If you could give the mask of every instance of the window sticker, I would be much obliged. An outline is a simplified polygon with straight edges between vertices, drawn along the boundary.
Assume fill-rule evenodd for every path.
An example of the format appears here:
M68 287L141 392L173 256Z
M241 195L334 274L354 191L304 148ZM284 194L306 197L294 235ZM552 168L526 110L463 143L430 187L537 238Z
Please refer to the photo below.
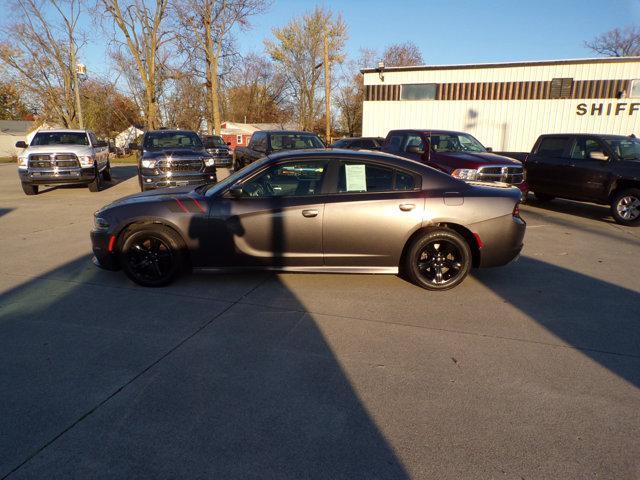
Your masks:
M346 187L346 191L367 191L366 175L365 164L361 164L359 165L345 165Z

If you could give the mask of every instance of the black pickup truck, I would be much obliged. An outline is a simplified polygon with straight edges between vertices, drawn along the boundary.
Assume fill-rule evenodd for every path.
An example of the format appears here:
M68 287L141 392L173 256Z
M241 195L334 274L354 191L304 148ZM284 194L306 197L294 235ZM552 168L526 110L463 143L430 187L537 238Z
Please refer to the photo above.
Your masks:
M238 170L251 163L274 152L289 150L308 149L325 148L324 144L316 134L302 131L258 131L253 133L247 147L237 147L235 150L235 169Z
M575 134L547 134L539 137L530 153L525 160L527 181L536 198L541 201L549 201L556 197L602 204L611 205L611 214L616 222L625 225L640 226L640 141L635 136Z
M138 176L140 187L142 191L158 188L213 183L217 182L215 159L205 148L198 134L192 131L164 129L144 132L141 145L130 144L129 149L138 151Z

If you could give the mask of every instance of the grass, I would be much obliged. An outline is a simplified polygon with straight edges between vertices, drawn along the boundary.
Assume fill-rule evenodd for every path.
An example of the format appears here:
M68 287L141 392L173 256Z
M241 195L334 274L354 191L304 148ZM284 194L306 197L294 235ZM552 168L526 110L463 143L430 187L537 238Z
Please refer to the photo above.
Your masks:
M120 164L135 164L137 163L137 159L135 154L125 156L121 157L111 156L110 161L111 165Z

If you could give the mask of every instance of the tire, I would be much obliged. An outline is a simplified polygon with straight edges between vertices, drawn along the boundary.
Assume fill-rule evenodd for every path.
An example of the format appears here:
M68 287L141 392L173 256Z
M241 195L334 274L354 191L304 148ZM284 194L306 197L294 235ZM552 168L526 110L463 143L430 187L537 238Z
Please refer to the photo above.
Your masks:
M126 275L134 282L145 287L161 287L170 283L186 269L186 254L183 241L175 231L165 226L155 224L153 225L142 225L132 227L123 233L119 255L119 262Z
M415 239L408 248L404 261L404 272L413 283L425 289L440 291L450 289L458 285L465 279L469 272L472 264L472 254L469 245L464 238L454 231L446 228L431 230Z
M551 195L542 193L534 192L535 199L541 202L548 202L553 200L557 197Z
M92 182L88 184L89 191L92 192L98 192L100 191L102 187L101 174L97 168L96 166L95 171L95 176L93 181Z
M38 194L38 185L27 183L22 182L21 184L24 193L29 196Z
M108 161L106 166L102 174L105 181L111 181L112 179L110 162Z
M611 204L611 213L615 221L621 225L632 226L640 226L640 189L634 188L623 190L616 194Z

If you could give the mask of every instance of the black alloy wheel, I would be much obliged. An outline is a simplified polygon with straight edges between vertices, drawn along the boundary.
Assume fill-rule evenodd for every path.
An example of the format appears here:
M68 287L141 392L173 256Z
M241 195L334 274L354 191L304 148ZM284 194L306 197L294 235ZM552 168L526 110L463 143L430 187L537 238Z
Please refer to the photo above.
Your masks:
M466 277L471 267L472 259L470 247L464 238L452 230L443 228L431 231L415 240L409 249L406 257L405 268L411 280L420 287L431 290L446 290L454 287L462 282Z
M615 221L620 224L630 226L640 226L640 189L629 189L622 191L616 195L611 205L611 212Z
M135 228L126 233L120 254L120 262L123 269L129 278L142 286L157 287L169 284L180 272L183 266L183 246L176 233L166 227L154 225Z

